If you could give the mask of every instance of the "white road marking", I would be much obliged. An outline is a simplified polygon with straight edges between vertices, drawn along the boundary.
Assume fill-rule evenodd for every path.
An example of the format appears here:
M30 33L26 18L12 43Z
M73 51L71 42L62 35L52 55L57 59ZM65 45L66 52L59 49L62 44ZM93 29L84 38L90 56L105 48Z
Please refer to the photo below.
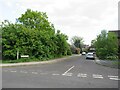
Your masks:
M61 75L66 75L68 72L74 68L74 66L73 66L70 68Z
M109 76L107 77L114 78L112 77L117 78L119 77L117 76L107 75Z
M19 71L22 73L27 73L29 72L23 71Z
M9 71L12 72L18 72L16 71Z
M51 74L54 75L61 75L59 74Z
M65 73L67 74L62 74L65 76L72 76L72 73Z
M110 78L108 79L115 80L120 80L119 78Z
M79 77L87 77L87 74L80 73L76 76Z
M108 75L109 79L114 80L120 80L118 77L119 76L116 76Z
M102 75L94 74L93 73L93 78L96 78L103 79Z
M36 72L32 72L32 74L39 74Z

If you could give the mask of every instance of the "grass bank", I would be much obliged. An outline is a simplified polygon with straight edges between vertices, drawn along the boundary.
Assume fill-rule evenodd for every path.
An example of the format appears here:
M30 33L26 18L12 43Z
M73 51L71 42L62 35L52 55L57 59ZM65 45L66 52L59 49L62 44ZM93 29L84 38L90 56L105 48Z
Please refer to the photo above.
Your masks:
M32 58L21 58L17 60L1 60L1 63L5 64L6 62L6 64L9 63L17 63L28 62L32 62L45 61L49 61L55 59L63 58L71 56L72 55L68 55L66 56L62 56L54 58L48 59L50 58L44 59Z

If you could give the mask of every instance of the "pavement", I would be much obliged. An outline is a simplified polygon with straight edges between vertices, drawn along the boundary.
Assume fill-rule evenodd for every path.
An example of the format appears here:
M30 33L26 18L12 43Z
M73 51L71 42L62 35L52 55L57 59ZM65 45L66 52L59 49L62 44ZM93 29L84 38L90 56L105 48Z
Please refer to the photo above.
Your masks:
M118 69L114 68L107 67L100 65L96 64L94 60L87 60L86 61L85 56L81 55L83 56L77 55L79 56L72 56L61 61L55 63L45 64L37 64L24 66L14 67L6 67L2 68L2 87L5 88L118 88L118 82L120 79L118 76Z
M78 55L74 55L62 58L50 60L49 61L45 61L33 62L28 62L16 63L12 63L6 64L8 63L2 64L0 64L0 67L7 67L20 66L26 66L31 65L44 64L48 64L52 63L50 64L62 61L71 57L80 56L82 55L80 54Z
M118 66L118 64L114 64L118 62L119 61L115 61L103 60L96 59L95 61L96 63L97 64L109 67L114 68L119 68L120 69Z
M80 56L81 56L81 54L79 55L74 55L62 58L50 60L51 61L46 61L32 62L28 62L16 63L4 64L0 64L0 67L7 67L20 66L26 66L31 65L44 64L48 64L52 63L50 64L62 61L71 57ZM96 62L94 63L101 65L113 68L118 68L118 65L114 64L115 62L119 62L117 61L113 61L103 60L99 60L97 57L94 61Z

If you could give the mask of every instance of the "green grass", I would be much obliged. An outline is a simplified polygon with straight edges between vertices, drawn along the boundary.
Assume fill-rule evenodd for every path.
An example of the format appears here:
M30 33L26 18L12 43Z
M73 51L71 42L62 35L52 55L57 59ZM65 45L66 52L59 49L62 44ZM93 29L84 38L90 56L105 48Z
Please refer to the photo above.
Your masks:
M33 58L35 59L25 58L20 58L22 59L14 60L3 60L2 63L16 63L27 62L38 61L40 60Z
M116 65L120 66L120 62L113 62L114 65Z
M116 62L112 62L114 63L112 64L120 69L120 61Z
M16 63L29 62L33 62L42 61L46 61L55 59L62 58L69 57L70 55L66 56L61 56L49 59L50 58L44 58L40 59L36 58L23 58L16 60L1 60L1 63Z

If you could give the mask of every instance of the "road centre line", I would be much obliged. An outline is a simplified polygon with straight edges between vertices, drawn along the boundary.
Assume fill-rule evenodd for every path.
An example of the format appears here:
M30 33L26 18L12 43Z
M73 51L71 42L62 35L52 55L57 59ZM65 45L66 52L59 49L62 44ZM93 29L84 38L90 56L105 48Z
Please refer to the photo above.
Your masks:
M61 75L64 75L68 73L68 72L74 68L74 66L73 66L70 68Z

